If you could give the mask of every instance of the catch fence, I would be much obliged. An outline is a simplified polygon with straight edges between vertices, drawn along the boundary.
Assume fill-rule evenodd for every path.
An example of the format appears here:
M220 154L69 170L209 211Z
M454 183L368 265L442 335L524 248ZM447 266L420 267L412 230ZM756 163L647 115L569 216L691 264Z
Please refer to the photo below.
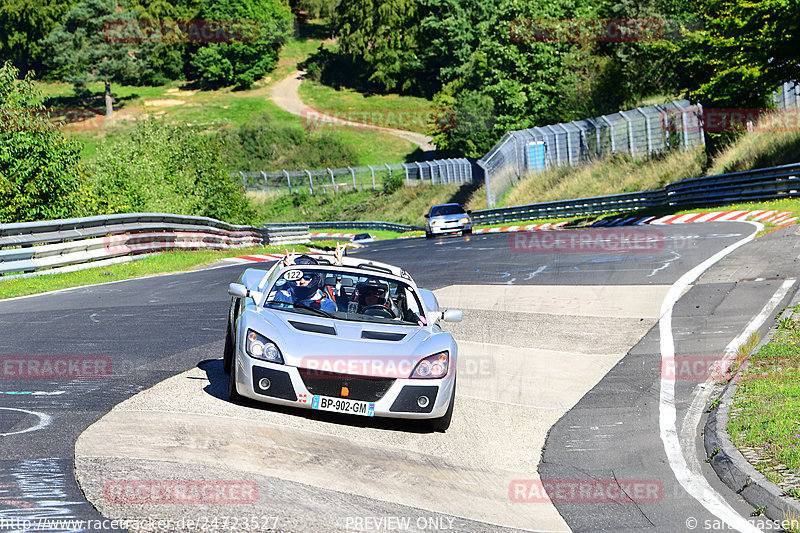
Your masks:
M239 177L245 190L252 191L260 190L266 193L279 192L298 192L304 189L312 194L330 194L345 191L382 188L389 179L399 177L407 187L421 183L438 184L469 184L473 180L471 163L466 159L446 159L396 164L370 165L357 167L316 169L248 172L239 172L234 175Z

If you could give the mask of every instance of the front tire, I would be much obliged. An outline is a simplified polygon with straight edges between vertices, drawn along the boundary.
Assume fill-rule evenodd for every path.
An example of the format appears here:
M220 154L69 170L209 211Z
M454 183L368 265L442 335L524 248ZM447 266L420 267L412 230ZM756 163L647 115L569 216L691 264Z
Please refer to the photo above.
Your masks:
M444 416L435 419L429 420L429 427L435 432L440 432L444 433L450 426L453 413L455 400L456 382L454 378L453 388L448 408Z
M233 403L239 404L244 400L243 396L239 394L236 388L236 369L237 365L235 361L232 361L229 375L228 392L229 400Z
M426 239L429 239L433 237L433 236L431 232L426 230L425 235Z
M232 329L229 322L228 324L226 332L224 351L223 354L223 369L226 374L230 374L231 370L235 347L234 346Z

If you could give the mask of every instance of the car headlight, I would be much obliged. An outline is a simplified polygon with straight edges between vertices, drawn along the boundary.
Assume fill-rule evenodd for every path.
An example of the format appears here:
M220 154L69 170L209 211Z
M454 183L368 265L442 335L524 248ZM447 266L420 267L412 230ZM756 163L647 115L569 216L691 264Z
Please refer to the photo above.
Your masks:
M449 363L449 351L444 351L425 358L418 363L409 378L428 379L439 379L447 375Z
M248 330L246 342L246 350L249 355L254 358L281 364L284 362L280 351L276 344L263 336L252 330Z
M434 219L436 220L431 220L430 224L433 226L441 225L443 222L443 221L439 219Z
M469 217L463 217L460 219L460 223L463 224L468 224L471 222Z

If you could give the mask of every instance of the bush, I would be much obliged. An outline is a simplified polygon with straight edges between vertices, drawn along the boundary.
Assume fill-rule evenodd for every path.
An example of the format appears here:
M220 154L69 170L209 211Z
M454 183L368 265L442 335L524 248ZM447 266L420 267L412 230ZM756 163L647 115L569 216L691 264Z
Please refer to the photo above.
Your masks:
M205 216L239 224L252 222L254 213L237 181L229 177L222 158L221 140L192 126L168 124L160 120L151 119L139 122L134 129L106 142L99 147L93 167L100 208L104 213L145 212L163 212L187 215Z
M7 61L0 69L0 222L5 223L54 219L91 214L92 196L86 177L86 172L79 159L80 145L64 137L50 121L30 75L23 80L15 81L19 71Z
M230 170L256 171L306 168L311 169L352 165L358 159L358 155L352 147L344 143L332 132L310 132L296 125L276 124L270 114L266 113L242 125L238 128L223 134L225 142L225 160Z

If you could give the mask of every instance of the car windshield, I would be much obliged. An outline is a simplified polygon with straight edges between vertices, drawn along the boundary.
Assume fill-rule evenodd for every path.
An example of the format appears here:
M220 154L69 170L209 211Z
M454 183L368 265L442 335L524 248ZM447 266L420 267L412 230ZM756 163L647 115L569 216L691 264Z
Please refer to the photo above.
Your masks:
M425 323L419 297L412 286L403 282L383 277L377 273L317 268L313 266L297 266L284 271L275 282L265 300L265 307L303 314L310 314L329 317L342 320L411 325L421 325Z
M433 216L451 215L464 214L465 212L461 206L457 205L443 205L441 206L436 206L431 209L430 216L435 217Z

